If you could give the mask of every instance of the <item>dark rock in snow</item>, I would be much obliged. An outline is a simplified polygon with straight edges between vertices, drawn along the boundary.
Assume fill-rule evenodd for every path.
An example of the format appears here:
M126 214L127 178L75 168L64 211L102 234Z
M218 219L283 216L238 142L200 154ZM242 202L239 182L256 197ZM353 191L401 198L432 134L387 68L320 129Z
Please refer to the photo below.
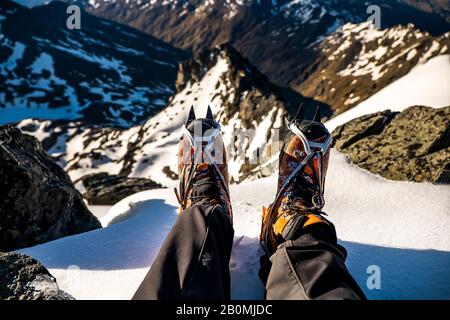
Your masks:
M385 111L363 116L353 120L335 129L333 133L335 147L348 156L353 163L371 172L393 180L406 180L420 182L450 183L450 107L436 109L422 106L413 106L400 113Z
M162 186L150 179L140 178L129 178L125 176L113 175L109 175L106 173L96 173L83 177L82 182L87 191L83 195L86 200L92 205L112 205L132 194L150 189L161 188Z
M55 279L43 265L34 259L22 254L14 253L0 253L0 300L75 300L72 296L59 289Z
M6 251L38 244L66 236L84 232L101 227L100 223L88 210L80 194L75 188L69 177L60 166L53 162L43 150L41 143L36 139L11 126L0 126L0 250Z
M166 174L167 176L173 180L177 180L179 179L179 175L170 169L170 166L165 166L162 170L162 172Z

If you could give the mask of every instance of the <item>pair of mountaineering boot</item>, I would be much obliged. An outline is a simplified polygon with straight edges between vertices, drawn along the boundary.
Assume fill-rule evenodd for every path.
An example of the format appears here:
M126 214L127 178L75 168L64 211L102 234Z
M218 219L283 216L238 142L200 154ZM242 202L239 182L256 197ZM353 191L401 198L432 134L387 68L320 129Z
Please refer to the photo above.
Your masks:
M269 207L263 209L262 223L260 239L266 251L269 255L275 252L278 246L287 240L295 239L312 227L322 226L323 231L327 229L334 230L333 226L323 215L325 179L330 155L331 135L320 121L320 113L318 108L312 120L304 119L302 106L292 121L286 123L288 130L279 158L279 171L277 191L275 199ZM179 144L178 167L180 182L179 188L175 190L182 211L194 204L199 202L211 205L219 204L226 207L232 222L232 214L228 178L226 152L219 123L214 120L210 107L208 107L207 116L198 120L192 107L183 130L183 135Z

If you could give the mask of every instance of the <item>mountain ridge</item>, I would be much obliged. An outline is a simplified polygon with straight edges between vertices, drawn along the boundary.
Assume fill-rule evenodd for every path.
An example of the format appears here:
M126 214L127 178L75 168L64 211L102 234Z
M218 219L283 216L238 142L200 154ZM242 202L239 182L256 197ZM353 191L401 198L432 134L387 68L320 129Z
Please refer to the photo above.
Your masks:
M230 170L233 181L238 182L243 173L258 165L258 153L277 152L270 149L282 138L274 136L282 126L285 117L303 101L308 114L312 114L314 108L319 104L326 115L330 107L302 96L290 89L274 85L235 50L231 46L223 44L180 64L176 90L164 109L141 125L133 126L128 129L92 127L83 127L82 123L22 120L18 125L23 131L38 136L47 150L71 176L76 183L85 175L97 172L106 172L123 176L149 178L166 186L175 184L173 172L177 172L176 154L179 137L189 108L194 104L198 115L203 115L208 105L212 106L215 115L222 125L222 129L225 133L225 142L234 164ZM243 140L235 141L233 136Z
M0 10L2 29L0 64L0 78L2 89L0 96L0 107L1 123L19 121L26 117L37 117L47 119L60 119L81 120L87 123L127 127L141 122L164 107L168 98L173 92L179 62L190 56L186 53L150 36L138 32L131 28L93 16L83 11L83 24L81 30L69 31L66 27L66 3L54 2L46 6L28 9L6 0L0 3Z
M165 1L94 0L90 1L76 1L93 14L126 24L164 40L180 48L198 52L229 41L236 49L263 73L269 75L270 81L282 86L287 86L302 77L302 72L314 59L316 53L307 47L329 35L346 22L359 23L364 22L371 16L367 12L368 4L355 0L338 1L306 0L297 1L283 0L221 1L185 0ZM417 28L438 35L450 30L450 24L438 14L423 11L402 1L375 0L370 5L378 5L382 11L381 28L388 28L400 24L414 23Z

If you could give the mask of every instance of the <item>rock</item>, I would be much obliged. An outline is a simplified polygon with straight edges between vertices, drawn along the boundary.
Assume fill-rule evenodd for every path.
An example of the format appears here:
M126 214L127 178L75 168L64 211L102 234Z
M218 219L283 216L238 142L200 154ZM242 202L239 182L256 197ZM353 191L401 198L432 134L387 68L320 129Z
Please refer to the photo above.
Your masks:
M4 253L0 252L0 300L75 300L72 296L59 289L55 279L43 265L34 259L22 254L14 253Z
M170 166L165 166L164 168L163 166L162 172L171 179L173 180L177 180L179 179L179 175L175 172L170 169Z
M380 134L386 126L399 112L392 112L389 110L384 111L362 116L356 119L352 120L351 125L346 125L337 127L333 133L333 144L337 149L342 150L350 146L361 139L374 135Z
M422 106L413 106L400 113L385 111L363 116L353 120L335 129L333 133L335 147L348 156L353 163L371 172L393 180L406 180L420 182L450 183L450 107L436 109Z
M90 205L112 205L132 194L151 189L161 188L162 186L150 179L142 178L129 178L125 176L113 175L109 175L103 172L103 173L90 174L82 178L82 182L86 190L83 196L86 199Z
M85 205L81 195L75 188L69 177L43 150L41 143L36 139L11 126L0 126L0 251L6 251L38 244L66 236L84 232L101 227L100 223L90 212Z

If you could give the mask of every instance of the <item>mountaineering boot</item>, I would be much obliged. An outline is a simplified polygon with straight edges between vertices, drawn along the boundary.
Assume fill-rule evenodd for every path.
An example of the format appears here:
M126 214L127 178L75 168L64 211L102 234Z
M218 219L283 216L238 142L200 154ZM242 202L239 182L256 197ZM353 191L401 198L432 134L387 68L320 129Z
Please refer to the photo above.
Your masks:
M178 163L178 170L180 179L179 190L175 189L176 194L180 205L180 213L187 208L197 203L211 205L219 204L225 206L229 215L231 221L232 215L229 191L227 162L225 147L221 135L221 127L214 119L209 105L206 118L202 118L196 119L195 113L192 106L188 118L183 128L183 134L179 144Z
M320 112L318 107L312 121L303 119L303 111L301 106L291 123L287 123L289 130L285 138L279 159L279 174L276 199L268 208L263 208L263 218L260 239L263 246L269 256L274 253L279 245L288 240L293 240L305 233L313 225L317 227L320 223L323 228L314 228L335 238L334 228L332 224L321 215L325 214L321 210L324 205L324 188L332 138L325 126L320 121Z

